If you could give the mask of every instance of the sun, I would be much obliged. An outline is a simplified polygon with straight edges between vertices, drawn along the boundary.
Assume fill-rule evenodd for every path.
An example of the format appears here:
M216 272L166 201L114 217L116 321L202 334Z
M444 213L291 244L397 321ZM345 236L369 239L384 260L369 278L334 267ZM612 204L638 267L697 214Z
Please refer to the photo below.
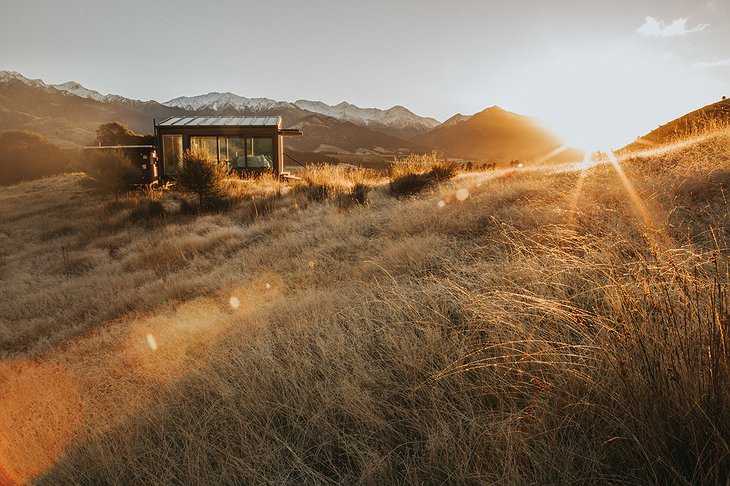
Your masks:
M611 132L608 128L604 131L600 129L593 128L596 124L592 123L590 124L578 124L574 127L565 127L562 129L558 129L558 133L562 136L567 145L590 154L598 152L605 152L609 150L618 149L623 144Z

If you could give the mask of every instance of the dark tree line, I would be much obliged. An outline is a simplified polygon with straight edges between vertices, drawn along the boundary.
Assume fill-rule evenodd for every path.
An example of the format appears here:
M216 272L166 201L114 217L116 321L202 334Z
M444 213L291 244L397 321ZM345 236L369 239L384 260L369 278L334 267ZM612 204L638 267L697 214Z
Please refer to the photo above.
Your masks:
M44 137L35 133L23 131L9 131L0 133L0 185L14 184L26 180L30 180L58 174L66 170L69 162L66 154L57 146Z
M96 136L93 145L109 146L124 145L152 145L155 143L154 136L150 135L144 135L138 134L132 131L126 126L117 122L112 122L100 125L96 132Z
M8 185L20 182L59 174L68 171L73 166L77 170L87 170L83 152L79 150L63 150L43 136L33 132L21 131L0 132L0 185ZM137 134L124 125L116 122L99 125L91 145L115 146L120 145L149 145L154 144L154 136ZM116 167L118 161L111 162L107 159L106 163ZM92 166L98 169L102 161Z

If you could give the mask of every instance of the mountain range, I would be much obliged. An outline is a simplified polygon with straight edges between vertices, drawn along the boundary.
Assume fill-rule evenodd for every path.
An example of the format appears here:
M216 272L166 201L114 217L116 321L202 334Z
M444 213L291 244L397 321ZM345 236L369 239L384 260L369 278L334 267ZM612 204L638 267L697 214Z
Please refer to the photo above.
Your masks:
M401 105L386 109L364 108L345 102L332 106L320 101L300 100L294 102L280 101L267 98L248 98L229 92L175 98L165 102L135 100L116 95L105 95L72 81L60 84L49 84L37 79L29 79L16 72L0 70L0 130L19 129L38 132L64 147L89 145L99 124L117 121L140 133L152 133L153 120L174 116L216 115L220 116L267 115L282 115L285 127L301 128L305 136L287 140L287 147L309 162L334 158L349 163L379 164L402 154L441 151L448 156L480 161L501 161L519 158L528 160L540 157L561 144L559 138L529 118L492 107L471 116L457 114L442 123L432 118L417 115Z

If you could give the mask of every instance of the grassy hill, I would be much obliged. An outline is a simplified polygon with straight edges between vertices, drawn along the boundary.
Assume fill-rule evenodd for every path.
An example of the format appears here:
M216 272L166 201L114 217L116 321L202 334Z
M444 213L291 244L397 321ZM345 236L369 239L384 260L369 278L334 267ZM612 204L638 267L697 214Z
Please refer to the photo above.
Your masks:
M730 475L730 355L728 271L730 132L709 134L685 147L655 151L652 157L597 158L596 163L460 174L416 198L393 198L387 180L361 170L319 169L293 187L270 180L231 182L229 208L198 215L182 195L169 192L131 195L117 201L94 192L87 175L73 174L6 187L0 193L0 418L0 483L186 483L225 484L298 483L717 484ZM354 204L347 194L355 184L372 186L367 205Z
M658 145L665 144L694 135L701 134L709 130L716 130L730 125L730 100L724 99L699 109L682 116L661 126L633 142L626 148L630 150L646 150Z

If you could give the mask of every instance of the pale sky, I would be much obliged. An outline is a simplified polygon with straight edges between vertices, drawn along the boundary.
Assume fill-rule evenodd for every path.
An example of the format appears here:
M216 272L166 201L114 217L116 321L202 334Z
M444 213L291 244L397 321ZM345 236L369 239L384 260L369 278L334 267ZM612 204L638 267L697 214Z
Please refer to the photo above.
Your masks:
M227 90L246 97L265 97L287 101L310 98L332 104L347 101L362 107L387 108L400 103L418 114L444 120L457 112L471 114L493 105L537 118L575 144L617 147L680 115L730 95L730 0L450 0L279 0L275 1L103 0L0 0L0 68L52 83L74 80L93 90L139 99L164 101L179 96Z

